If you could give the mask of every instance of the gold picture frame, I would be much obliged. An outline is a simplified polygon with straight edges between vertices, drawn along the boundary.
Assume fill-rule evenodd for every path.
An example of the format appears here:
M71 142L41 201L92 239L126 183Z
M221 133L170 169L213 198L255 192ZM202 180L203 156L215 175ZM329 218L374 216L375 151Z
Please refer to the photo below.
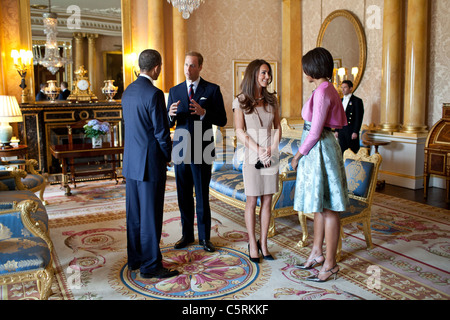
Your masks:
M233 98L240 93L240 86L244 76L245 71L248 65L252 60L232 60L233 72ZM278 63L275 61L266 60L270 65L272 70L272 74L273 78L271 83L267 88L269 92L274 92L274 91L278 92L278 83L277 79L278 71Z

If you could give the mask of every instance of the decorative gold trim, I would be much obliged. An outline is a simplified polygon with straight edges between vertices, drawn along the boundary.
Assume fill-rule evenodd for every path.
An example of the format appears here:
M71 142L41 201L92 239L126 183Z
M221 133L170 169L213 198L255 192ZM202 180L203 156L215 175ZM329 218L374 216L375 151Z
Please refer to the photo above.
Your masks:
M106 119L115 119L122 120L122 110L120 109L112 109L110 110L100 110L102 111L93 110L94 114L94 118L97 119L101 120ZM106 116L101 117L97 115L101 112L112 112L117 113L117 116L111 116L105 117Z
M85 110L79 112L79 116L81 120L85 120L89 118L89 112Z
M414 180L418 180L423 179L423 175L415 176L407 175L399 173L392 172L384 170L380 170L379 173L380 173L393 176L410 179Z
M47 122L52 122L71 121L75 121L75 111L69 110L65 111L60 111L44 112L44 121ZM67 114L70 116L66 118L62 118L52 119L48 118L49 115L53 115L56 114Z
M317 40L316 45L321 48L322 44L323 38L328 25L332 22L332 20L338 17L343 17L349 20L353 25L357 34L359 47L359 66L358 64L359 72L354 82L353 80L353 91L357 91L356 90L360 83L365 70L367 55L367 47L365 35L363 26L355 14L347 10L337 10L329 14L322 24Z
M29 230L34 235L42 239L46 242L50 252L50 261L45 269L38 269L27 272L19 272L11 274L5 274L0 276L0 285L4 285L32 281L36 281L41 300L47 300L52 292L51 287L54 277L54 270L52 264L53 244L49 236L48 230L42 224L37 222L31 215L36 212L38 208L37 202L30 200L24 200L19 203L16 208L20 210L21 220L25 228Z

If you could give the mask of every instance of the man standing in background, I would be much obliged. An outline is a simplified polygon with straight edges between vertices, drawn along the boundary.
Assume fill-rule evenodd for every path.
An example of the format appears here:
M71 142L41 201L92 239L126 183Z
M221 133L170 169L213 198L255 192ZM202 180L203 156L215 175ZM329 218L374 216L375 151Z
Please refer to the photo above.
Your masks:
M359 135L363 119L364 113L364 108L362 99L352 94L353 88L353 83L349 80L344 80L341 85L341 88L344 96L342 100L347 119L347 126L345 126L341 129L336 129L336 137L339 141L340 146L343 154L349 147L354 153L357 153L360 147L360 140Z

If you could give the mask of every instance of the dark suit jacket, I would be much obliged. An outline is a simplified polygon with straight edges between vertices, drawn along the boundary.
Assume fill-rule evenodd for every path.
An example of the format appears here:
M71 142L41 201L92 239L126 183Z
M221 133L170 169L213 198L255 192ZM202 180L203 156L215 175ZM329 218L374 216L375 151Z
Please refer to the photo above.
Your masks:
M187 85L185 81L170 89L168 100L168 111L171 104L181 100L176 117L169 117L169 122L171 127L176 126L173 142L174 155L173 159L176 165L177 155L182 154L182 158L186 155L185 151L178 153L181 148L177 145L182 141L180 135L184 137L188 131L191 138L191 143L187 147L191 152L191 163L199 163L199 158L202 159L202 163L212 164L208 159L204 159L202 155L206 148L208 148L207 153L212 156L215 156L214 143L214 138L212 132L212 124L221 127L225 126L227 122L227 118L222 95L218 85L208 82L201 78L195 93L194 100L207 111L202 121L199 115L192 115L190 110ZM201 124L201 132L199 129ZM202 154L199 154L201 149Z
M348 122L347 126L342 129L335 131L339 131L344 129L348 133L355 133L359 134L362 124L364 113L364 108L362 99L359 98L352 94L349 101L345 113L346 111L347 122Z
M38 101L47 101L48 99L48 97L41 91L40 90L36 96L35 100Z
M140 75L135 82L130 84L125 91L122 97L123 116L125 128L125 139L123 163L123 175L128 178L140 181L159 181L166 178L166 166L171 158L171 147L170 130L168 122L164 96L163 92L152 84L150 80Z
M59 97L58 95L58 100L67 100L67 99L71 92L69 92L71 91L67 89L65 90L60 92Z

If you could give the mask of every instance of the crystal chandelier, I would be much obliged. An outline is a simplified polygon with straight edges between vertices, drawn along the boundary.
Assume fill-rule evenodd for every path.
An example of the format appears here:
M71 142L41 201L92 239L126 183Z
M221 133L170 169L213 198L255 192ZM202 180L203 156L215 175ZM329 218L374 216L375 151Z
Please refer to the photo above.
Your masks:
M71 63L71 60L60 56L59 50L57 42L57 14L51 12L51 4L49 0L49 12L43 14L44 32L46 35L45 54L43 58L40 54L40 52L35 56L34 63L36 64L38 63L48 69L53 75L62 67L67 63Z
M166 0L170 3L175 7L181 12L182 12L182 16L184 19L188 19L193 11L199 7L202 2L203 4L205 0Z

